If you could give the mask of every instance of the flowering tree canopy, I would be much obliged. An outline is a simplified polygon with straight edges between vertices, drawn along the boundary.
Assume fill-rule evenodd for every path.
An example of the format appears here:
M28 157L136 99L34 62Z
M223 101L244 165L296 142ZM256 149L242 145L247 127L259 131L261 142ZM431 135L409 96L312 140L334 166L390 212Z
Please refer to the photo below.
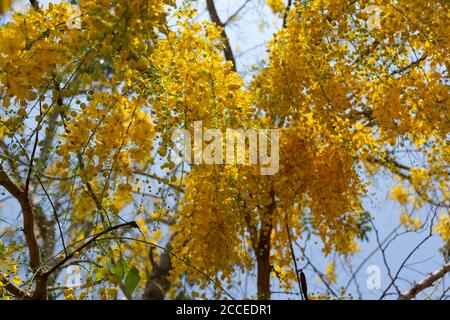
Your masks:
M220 18L215 1L177 3L172 0L100 0L52 1L47 5L34 0L20 11L9 11L16 1L2 1L0 5L0 178L0 299L25 299L212 298L250 297L240 291L242 274L252 275L256 299L270 299L275 282L283 293L295 292L307 298L346 297L347 292L333 289L338 280L336 273L337 256L348 262L374 233L379 251L384 255L386 249L371 218L376 213L366 205L374 180L394 178L396 182L387 192L400 209L398 232L422 235L424 243L431 237L440 237L441 272L418 287L401 287L398 273L389 271L389 285L381 295L382 299L392 290L400 298L411 299L450 272L448 260L450 240L450 146L449 99L450 5L448 1L366 1L328 0L258 2L252 5L273 15L280 25L266 45L267 60L255 65L250 73L239 71L239 58L230 39L230 26L244 16L252 1L244 1L228 19ZM201 162L181 161L173 134L181 128L194 137L198 120L216 133L252 129L260 135L270 129L279 133L278 168L273 174L261 174L262 160L251 163L222 163L205 160L205 152L217 156L210 146L219 137L203 135ZM314 251L323 259L334 257L322 272L316 269L305 248L311 239L319 244ZM316 282L315 274L326 287L320 292L305 292L305 282ZM209 16L198 14L197 7L205 6ZM220 149L229 140L217 141ZM244 158L251 158L250 151L243 151Z

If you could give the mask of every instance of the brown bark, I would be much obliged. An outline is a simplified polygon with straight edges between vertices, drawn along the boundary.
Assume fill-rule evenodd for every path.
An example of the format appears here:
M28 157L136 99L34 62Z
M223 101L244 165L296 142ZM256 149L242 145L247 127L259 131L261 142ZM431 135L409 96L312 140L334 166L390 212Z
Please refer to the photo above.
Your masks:
M264 249L260 249L262 250L261 254L257 256L257 296L258 300L266 300L270 299L270 271L271 271L269 258L270 250Z
M442 278L449 272L450 272L450 263L446 263L444 266L432 273L421 281L410 288L410 289L399 296L399 300L409 300L413 299L422 291L430 287L438 280Z
M170 253L172 241L177 233L171 235L165 250L160 254L159 258L159 262L156 264L154 261L153 256L155 248L151 246L149 253L149 258L153 267L152 272L148 275L148 279L142 296L142 300L161 300L165 299L168 290L169 290L171 283L168 278L170 272L172 268Z
M39 8L39 4L37 0L31 0L29 1L34 10L38 11L40 10Z
M256 250L257 264L257 298L260 300L267 300L271 298L270 289L270 277L271 271L270 258L271 242L272 222L273 212L275 208L275 201L273 192L271 193L272 203L266 209L263 215L262 219L261 228L259 236L258 243Z
M142 300L164 300L167 292L170 286L170 282L167 278L172 267L168 251L164 251L160 256L160 260L158 264L154 266L153 270L150 274L147 281L142 298Z
M41 262L40 249L36 237L34 229L35 220L35 216L28 193L19 186L13 181L9 177L2 167L0 167L0 183L18 202L21 208L23 217L23 231L28 249L29 253L30 268L34 275L35 281L35 291L32 296L33 299L47 299L47 280L45 276L43 276L41 268Z
M225 58L227 61L231 61L233 64L233 71L236 71L236 63L234 55L232 50L231 47L228 36L225 30L225 24L223 23L218 15L215 5L214 1L212 0L207 0L206 2L208 11L211 19L215 24L222 28L221 36L224 43L224 52Z

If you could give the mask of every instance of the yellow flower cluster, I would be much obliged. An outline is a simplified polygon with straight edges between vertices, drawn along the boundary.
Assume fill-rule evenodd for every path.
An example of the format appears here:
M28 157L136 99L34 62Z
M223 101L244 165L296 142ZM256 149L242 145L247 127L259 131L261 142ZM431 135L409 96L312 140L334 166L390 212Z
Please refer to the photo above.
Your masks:
M21 102L26 106L26 100L34 100L48 85L53 76L54 67L63 65L69 62L72 56L71 50L76 42L76 30L69 30L65 24L60 22L68 19L68 4L62 4L58 6L52 6L42 14L36 11L32 10L25 15L19 13L13 14L13 21L0 30L0 75L0 91L5 91L3 102L3 107L8 107L10 98L14 98L14 102Z
M71 117L67 119L66 132L64 136L64 141L56 151L64 160L60 165L65 168L69 167L72 157L78 158L81 154L82 159L80 177L86 182L100 175L108 177L111 172L118 173L126 178L132 174L131 168L133 163L142 165L147 164L150 158L154 131L149 115L142 110L146 104L145 100L137 98L128 99L120 94L99 93L92 95L88 105L82 104L80 113L72 112Z
M327 281L331 284L337 283L336 282L336 278L335 267L335 263L330 263L326 265L325 270L325 274Z
M390 193L390 197L394 200L398 201L399 203L404 204L408 203L408 192L404 189L402 185L398 185L391 189Z
M408 230L414 231L422 227L422 223L420 217L412 217L407 213L405 213L400 216L400 221L403 226Z
M286 5L283 0L267 0L267 3L273 12L277 14L283 14L286 9Z
M439 221L435 228L435 231L441 236L444 241L449 241L450 239L450 218L448 214L443 214L439 216Z
M193 23L188 19L180 19L178 23L179 31L168 33L167 38L158 41L156 49L150 57L151 62L155 69L154 73L158 80L148 90L155 96L151 101L153 115L155 113L156 131L167 135L171 130L181 127L190 130L195 120L202 120L202 126L209 128L218 128L233 127L245 122L250 115L251 108L245 95L240 89L244 82L232 69L232 64L224 61L220 53L223 44L220 37L220 31L214 24L206 23Z

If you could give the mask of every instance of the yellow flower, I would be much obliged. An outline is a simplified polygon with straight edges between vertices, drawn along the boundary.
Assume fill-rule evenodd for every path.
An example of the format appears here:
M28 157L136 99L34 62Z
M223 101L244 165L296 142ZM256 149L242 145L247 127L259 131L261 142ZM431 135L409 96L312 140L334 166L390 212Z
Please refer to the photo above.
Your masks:
M390 190L390 197L395 200L402 204L406 204L408 201L408 195L406 191L403 187L402 185L399 185Z
M330 300L330 297L328 296L320 295L316 295L310 294L309 297L310 300Z
M137 225L141 227L145 225L145 220L141 217L140 217L137 219L136 220Z
M400 221L403 226L408 230L414 231L418 229L422 226L422 223L420 217L416 217L412 218L411 217L408 213L405 213L400 216Z
M21 278L18 276L14 276L12 280L12 282L16 285L20 285L21 281Z
M284 4L283 0L267 0L268 5L269 5L273 12L279 14L283 13L286 9L286 5Z
M441 215L440 215L438 224L436 225L435 230L443 239L444 241L448 241L450 238L450 218L448 214L443 214Z
M329 263L325 268L325 274L329 283L333 284L336 283L336 277L337 279L335 272L335 263L333 262L334 263Z
M161 229L158 229L154 231L153 234L153 238L157 241L162 237L162 233Z

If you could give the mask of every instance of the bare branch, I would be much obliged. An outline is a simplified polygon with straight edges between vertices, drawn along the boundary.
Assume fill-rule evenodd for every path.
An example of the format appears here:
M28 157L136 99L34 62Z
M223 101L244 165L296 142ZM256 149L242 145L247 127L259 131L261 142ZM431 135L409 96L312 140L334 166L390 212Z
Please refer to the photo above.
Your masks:
M0 281L5 285L6 289L9 293L15 297L20 298L30 298L30 296L24 291L18 287L11 283L1 274L0 275Z
M399 300L410 300L415 298L417 294L433 285L433 283L441 278L443 278L449 271L450 273L450 262L448 263L447 263L439 269L432 273L421 281L413 286L408 290L399 296Z
M29 1L32 6L34 10L39 11L40 11L39 4L37 0L31 0Z
M334 297L338 297L338 295L333 289L326 279L326 277L318 268L314 266L309 258L309 257L306 256L305 252L301 251L299 252L302 252L302 257L307 261L308 265L310 265L313 270L317 275L328 290ZM301 249L301 248L296 242L295 244Z
M213 0L207 0L206 2L208 11L211 19L216 25L222 28L221 36L222 36L224 44L224 52L225 58L227 61L231 61L233 64L233 71L236 71L236 63L234 55L230 45L229 39L226 33L225 28L225 24L221 21L216 9L215 4Z
M421 62L426 60L428 56L426 55L428 54L425 54L416 60L412 62L408 65L402 68L391 73L391 75L401 74L402 73L418 65L420 65Z
M34 229L34 215L30 199L27 192L26 192L13 181L10 178L4 170L2 166L0 166L0 185L4 187L19 203L21 207L23 216L23 230L29 253L31 271L35 273L36 285L36 289L33 295L33 299L45 299L47 295L46 282L40 271L41 264L40 249L36 237Z
M87 241L79 247L73 251L63 259L59 262L43 275L46 278L61 267L68 261L73 258L76 253L82 253L83 250L87 248L100 237L112 231L124 228L128 228L130 227L139 229L139 228L135 221L130 221L132 222L128 222L110 227L98 233L93 236Z
M247 0L236 10L237 11L228 17L228 19L222 24L225 26L236 18L239 14L247 5L251 0Z
M413 250L409 253L400 266L397 271L393 279L389 285L383 292L380 298L379 297L380 300L384 298L388 293L389 290L391 286L395 285L395 282L398 278L405 265L407 262L422 245L432 237L433 233L433 221L436 215L437 215L437 211L438 207L437 206L429 227L429 233L423 240L419 242Z
M307 295L305 295L303 290L302 282L300 278L300 271L297 264L297 261L293 247L290 232L290 227L288 223L288 214L286 210L285 212L285 217L286 221L285 225L288 238L289 246L291 255L294 265L294 269L296 274L297 282L299 288L299 292L300 292L303 299L309 300ZM305 282L304 280L306 287L306 279ZM304 278L304 275L302 271L303 276Z
M149 257L151 264L152 262L153 269L147 278L147 282L145 286L144 292L142 296L142 300L163 300L170 286L170 282L168 278L170 272L172 268L172 264L169 253L171 249L171 243L176 234L172 234L172 235L167 245L167 249L162 252L159 257L159 262L156 264L154 260L153 253L155 247L151 245L149 252Z

